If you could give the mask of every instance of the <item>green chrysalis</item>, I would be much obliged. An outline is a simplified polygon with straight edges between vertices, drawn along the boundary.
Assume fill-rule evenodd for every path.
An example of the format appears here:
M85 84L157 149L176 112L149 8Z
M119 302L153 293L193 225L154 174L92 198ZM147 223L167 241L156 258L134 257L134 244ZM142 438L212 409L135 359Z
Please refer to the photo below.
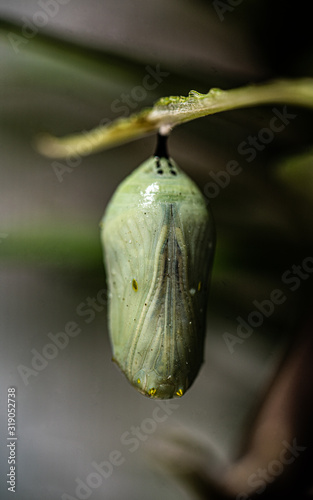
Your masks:
M155 155L142 164L120 184L109 203L101 224L102 239L109 294L109 328L114 360L135 388L145 395L153 398L166 399L182 396L193 382L203 361L206 307L208 295L209 278L215 248L215 234L212 216L200 191L194 183L167 154L166 143L167 138L160 135Z

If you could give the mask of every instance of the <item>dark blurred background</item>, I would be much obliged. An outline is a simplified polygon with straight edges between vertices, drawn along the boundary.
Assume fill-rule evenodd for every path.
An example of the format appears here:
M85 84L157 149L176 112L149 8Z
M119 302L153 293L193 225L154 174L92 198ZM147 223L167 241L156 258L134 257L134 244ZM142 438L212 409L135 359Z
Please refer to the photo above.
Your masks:
M173 428L201 440L212 450L212 464L223 463L236 457L253 411L287 347L296 336L311 295L311 278L302 279L294 292L282 280L282 275L312 255L312 111L286 106L293 118L256 152L253 162L240 152L240 144L259 134L283 108L281 104L222 113L190 122L174 130L169 141L170 153L210 199L217 227L217 245L208 312L206 346L206 360L193 387L160 422L149 428L147 423L158 403L138 395L111 361L105 305L97 300L93 318L78 313L106 287L99 236L99 222L109 199L120 181L153 152L156 140L152 136L83 158L72 158L70 163L43 158L34 148L34 136L45 131L59 136L88 129L151 105L161 96L187 94L192 89L207 93L212 86L227 89L274 78L312 76L313 45L308 2L294 3L247 0L239 2L139 0L125 1L0 0L0 118L1 140L0 181L0 296L1 357L0 498L11 498L6 486L7 462L6 388L13 386L17 389L17 500L56 500L66 493L75 498L76 478L83 480L94 470L92 463L106 461L112 451L119 450L123 461L102 484L92 488L85 498L116 500L194 498L193 493L161 473L147 459L154 439ZM233 354L225 341L225 332L236 335L239 315L245 319L255 308L252 301L268 299L273 289L280 289L287 298L242 344L235 344ZM209 195L208 182L232 160L238 161L242 171L215 195ZM63 349L49 351L51 336L63 331L69 322L75 322L80 331ZM136 451L120 439L135 426L145 430ZM150 70L164 72L154 90L138 91ZM35 370L31 360L35 353L49 352L52 358ZM61 179L55 172L65 167Z

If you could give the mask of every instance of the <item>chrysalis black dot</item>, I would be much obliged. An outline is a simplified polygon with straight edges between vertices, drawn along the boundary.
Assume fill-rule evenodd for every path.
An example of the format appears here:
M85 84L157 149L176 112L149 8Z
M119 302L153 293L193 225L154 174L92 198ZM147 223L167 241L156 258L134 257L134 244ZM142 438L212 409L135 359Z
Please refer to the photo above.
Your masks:
M156 172L160 175L164 174L163 173L163 170L161 169Z

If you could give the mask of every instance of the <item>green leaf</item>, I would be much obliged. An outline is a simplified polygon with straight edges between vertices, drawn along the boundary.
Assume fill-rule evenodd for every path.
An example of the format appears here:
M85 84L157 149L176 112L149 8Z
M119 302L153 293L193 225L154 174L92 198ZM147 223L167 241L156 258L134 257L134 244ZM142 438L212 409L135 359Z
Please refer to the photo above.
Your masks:
M63 158L74 154L84 156L97 151L131 141L159 130L164 134L168 134L172 128L180 124L208 115L228 110L267 104L280 103L313 108L313 78L304 78L293 80L279 80L256 85L251 85L226 91L214 87L205 95L192 90L187 97L181 96L175 96L165 97L158 100L152 108L148 108L127 118L120 118L107 125L98 127L82 134L69 135L63 138L58 138L45 134L37 138L35 146L39 152L48 157Z

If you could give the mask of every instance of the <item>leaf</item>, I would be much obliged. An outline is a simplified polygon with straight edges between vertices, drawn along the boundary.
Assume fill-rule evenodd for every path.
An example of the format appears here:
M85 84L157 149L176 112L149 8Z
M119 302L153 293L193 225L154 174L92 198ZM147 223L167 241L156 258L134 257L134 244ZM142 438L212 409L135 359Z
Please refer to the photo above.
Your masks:
M181 96L175 96L165 97L158 100L152 108L148 108L127 118L120 118L104 126L100 126L87 132L59 138L46 134L37 137L35 146L40 153L48 157L63 158L74 154L84 156L97 151L131 141L159 130L164 134L168 134L173 127L200 117L228 110L259 105L278 103L313 108L313 79L309 78L291 80L278 80L256 85L251 85L226 91L214 87L205 95L191 89L187 97Z
M312 204L313 188L313 150L309 150L297 155L290 156L281 160L275 165L275 168L272 175L286 186L294 193L300 196L303 200ZM308 215L312 215L310 210Z

